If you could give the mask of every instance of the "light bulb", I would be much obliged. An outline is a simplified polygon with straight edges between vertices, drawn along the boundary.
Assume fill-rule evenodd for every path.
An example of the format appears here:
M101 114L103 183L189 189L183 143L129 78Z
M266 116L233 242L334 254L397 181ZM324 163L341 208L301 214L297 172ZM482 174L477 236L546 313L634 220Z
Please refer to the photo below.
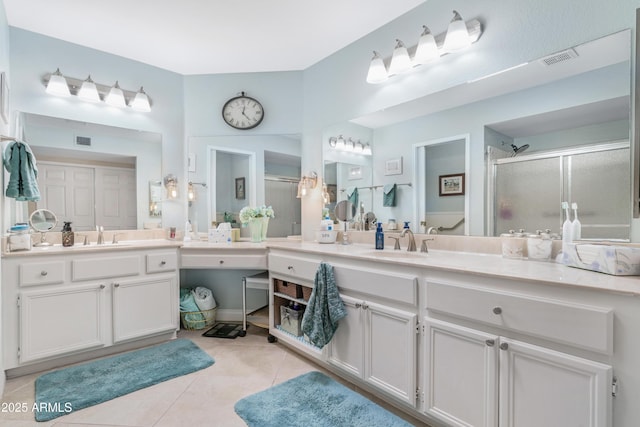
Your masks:
M51 75L46 87L46 92L53 95L62 96L70 96L70 91L66 80L58 68L55 72Z
M388 74L386 66L381 56L374 50L374 55L371 61L366 80L368 83L375 84L383 82L388 79Z
M428 62L433 60L439 58L440 55L438 49L437 44L433 35L429 29L425 24L422 29L424 29L419 40L414 57L414 65L421 65Z
M130 106L135 110L143 112L151 112L150 102L148 96L144 91L142 86L136 94L134 98L131 102Z
M95 83L94 83L89 75L87 79L83 82L81 87L78 93L78 97L86 101L93 102L100 102L100 97Z
M402 40L396 39L396 45L393 52L391 62L389 68L389 75L394 75L399 74L405 72L411 68L411 60L407 49Z
M105 99L106 103L112 106L119 107L121 108L126 106L123 90L119 86L118 81L116 81L115 85L111 87L111 88Z
M447 52L451 52L463 49L471 45L468 30L466 24L459 13L454 10L454 15L448 27L443 47Z

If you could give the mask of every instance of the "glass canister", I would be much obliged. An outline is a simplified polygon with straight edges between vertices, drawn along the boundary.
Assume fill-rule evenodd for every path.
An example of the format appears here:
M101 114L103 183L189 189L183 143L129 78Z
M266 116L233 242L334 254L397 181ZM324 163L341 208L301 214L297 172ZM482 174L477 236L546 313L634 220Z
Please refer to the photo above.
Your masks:
M552 240L549 229L545 231L537 230L535 234L529 234L527 237L527 246L528 258L534 260L548 260L551 258L552 248Z
M521 259L524 257L524 250L526 242L525 236L523 230L517 232L510 229L508 233L504 233L500 235L501 239L502 256L506 258Z
M10 228L7 243L7 250L10 252L27 250L31 250L32 246L30 229L28 224L20 223L16 224Z

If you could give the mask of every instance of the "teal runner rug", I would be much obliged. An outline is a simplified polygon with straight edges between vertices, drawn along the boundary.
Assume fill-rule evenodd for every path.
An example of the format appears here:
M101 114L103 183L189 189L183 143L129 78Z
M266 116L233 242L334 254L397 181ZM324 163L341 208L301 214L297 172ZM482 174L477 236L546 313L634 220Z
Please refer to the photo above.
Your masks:
M143 388L205 368L213 364L214 360L189 339L178 339L158 345L47 373L37 378L35 384L35 421L47 421L80 409L101 403Z
M312 371L242 399L235 404L235 412L251 427L292 427L296 426L305 427L315 426L348 427L404 427L412 425L354 391L342 385L320 372Z

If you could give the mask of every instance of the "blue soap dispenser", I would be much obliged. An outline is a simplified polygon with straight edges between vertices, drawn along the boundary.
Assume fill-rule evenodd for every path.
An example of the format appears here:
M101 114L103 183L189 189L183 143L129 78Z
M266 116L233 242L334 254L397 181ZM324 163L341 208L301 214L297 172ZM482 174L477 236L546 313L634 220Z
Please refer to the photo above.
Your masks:
M377 226L375 238L375 249L378 250L383 250L384 248L384 233L382 227L382 223L378 221Z

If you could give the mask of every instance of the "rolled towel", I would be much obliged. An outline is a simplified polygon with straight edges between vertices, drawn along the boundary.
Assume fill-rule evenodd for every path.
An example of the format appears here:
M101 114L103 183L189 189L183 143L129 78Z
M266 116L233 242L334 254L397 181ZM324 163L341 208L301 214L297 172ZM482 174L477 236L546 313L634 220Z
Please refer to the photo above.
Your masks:
M193 296L196 304L201 311L208 310L215 308L217 305L212 293L212 292L209 288L198 286L193 292Z

